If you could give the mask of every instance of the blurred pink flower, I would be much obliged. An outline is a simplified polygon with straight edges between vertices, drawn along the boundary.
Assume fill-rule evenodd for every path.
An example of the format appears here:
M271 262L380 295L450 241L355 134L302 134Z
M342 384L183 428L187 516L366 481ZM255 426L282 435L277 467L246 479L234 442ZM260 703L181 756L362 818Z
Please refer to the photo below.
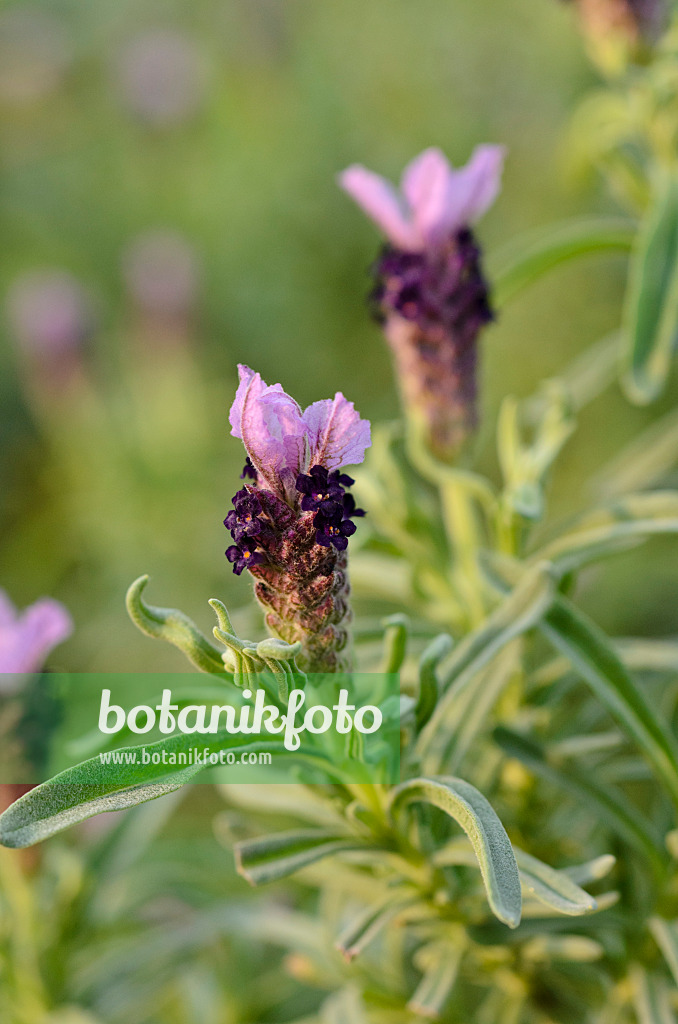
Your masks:
M307 473L311 466L320 465L329 470L363 461L366 448L370 445L370 421L361 419L353 404L339 392L331 399L315 402L303 412L295 400L285 393L280 384L268 386L259 375L246 366L239 365L240 383L230 412L231 434L242 439L251 462L267 488L280 495L293 494L297 475Z
M91 301L83 286L72 274L60 269L45 269L23 272L12 282L7 295L7 311L10 324L24 350L32 356L56 359L78 350L92 330L93 320Z
M171 317L184 314L193 306L198 288L198 260L196 252L188 241L179 234L170 230L159 229L146 231L135 238L128 248L123 259L123 271L128 288L140 308L150 315Z
M380 228L395 247L404 251L417 252L440 245L455 231L470 226L489 208L498 194L505 151L502 146L482 145L475 149L469 162L459 169L454 169L440 149L430 147L413 160L405 169L401 180L400 193L384 178L360 165L352 165L339 176L341 186Z
M121 54L118 66L118 76L121 92L130 109L147 121L161 127L178 123L194 114L200 105L204 92L204 67L201 53L191 39L179 32L166 29L154 29L138 36L129 42Z
M63 605L49 597L40 599L20 613L16 609L4 591L0 590L0 673L31 673L39 670L52 649L69 637L72 633L73 625L70 615ZM0 679L0 691L4 688Z

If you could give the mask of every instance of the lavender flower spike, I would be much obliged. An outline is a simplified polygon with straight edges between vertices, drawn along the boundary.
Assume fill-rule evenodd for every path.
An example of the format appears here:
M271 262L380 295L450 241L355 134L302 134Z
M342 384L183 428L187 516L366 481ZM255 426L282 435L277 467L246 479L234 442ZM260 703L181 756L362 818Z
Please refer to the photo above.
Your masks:
M339 176L340 184L386 235L387 243L375 267L376 286L372 294L376 315L383 321L385 334L395 356L397 372L406 408L412 421L421 426L429 446L442 460L451 460L477 424L476 389L477 338L481 328L492 319L487 287L481 270L480 252L470 228L494 201L499 192L504 153L502 146L484 145L476 148L467 166L453 169L440 149L427 149L404 169L399 193L388 181L359 165L351 166Z
M348 538L357 531L353 520L365 515L347 491L354 481L339 470L343 465L361 463L370 441L370 426L340 392L334 398L315 402L304 411L278 384L269 386L247 366L239 366L240 384L230 412L231 433L244 442L248 459L242 477L246 482L233 498L233 508L223 520L234 542L225 552L237 576L247 569L255 580L255 593L266 612L266 623L274 634L291 643L302 642L301 667L311 671L331 671L349 667L346 652L349 620L347 558Z
M4 591L0 590L0 673L17 674L32 673L40 669L51 650L70 636L73 627L70 615L60 603L49 598L40 599L19 614ZM15 688L4 685L0 679L0 692Z

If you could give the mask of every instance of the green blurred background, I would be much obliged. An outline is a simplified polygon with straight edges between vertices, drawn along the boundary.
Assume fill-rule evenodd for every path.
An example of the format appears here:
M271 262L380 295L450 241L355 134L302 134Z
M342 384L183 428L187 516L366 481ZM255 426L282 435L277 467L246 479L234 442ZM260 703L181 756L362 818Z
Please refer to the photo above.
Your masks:
M356 160L396 179L406 161L427 145L439 145L459 164L479 142L503 142L509 149L504 192L479 229L491 270L497 253L518 234L576 213L618 212L594 174L573 169L566 144L572 109L597 82L582 50L571 8L554 0L387 0L324 2L316 0L47 0L0 7L0 205L2 334L0 400L0 584L21 607L46 592L60 598L75 615L76 635L53 656L53 665L78 670L179 668L179 655L138 635L124 614L124 588L143 571L151 574L150 602L180 606L209 630L208 597L218 596L237 609L249 603L249 583L233 576L223 556L227 535L222 524L244 457L227 424L239 360L246 362L305 404L341 389L372 420L394 417L398 408L388 354L364 304L377 234L334 183L337 171ZM493 433L497 406L504 393L526 394L618 324L625 273L623 258L607 257L560 270L509 306L483 339L482 422L477 464L496 479ZM589 581L583 599L604 627L620 633L660 632L678 626L668 594L674 562L660 542L642 556L628 555ZM652 412L630 408L615 387L583 414L579 435L568 444L552 494L552 514L568 515L592 498L583 481L676 398L671 393ZM634 580L634 603L626 601L626 582Z

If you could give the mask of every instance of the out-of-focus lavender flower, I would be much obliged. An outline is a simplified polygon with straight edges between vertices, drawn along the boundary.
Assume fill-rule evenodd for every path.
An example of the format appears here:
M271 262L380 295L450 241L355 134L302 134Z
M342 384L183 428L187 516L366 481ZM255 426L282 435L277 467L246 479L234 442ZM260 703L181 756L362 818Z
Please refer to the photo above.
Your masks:
M16 688L18 676L38 671L53 648L69 637L73 628L71 617L63 605L50 598L42 598L19 613L4 591L0 590L0 692L9 692Z
M159 127L170 126L186 120L198 110L204 96L205 76L202 55L194 42L182 33L166 29L156 29L138 36L129 42L122 52L118 65L118 77L120 90L125 101L132 111L148 122Z
M152 230L139 235L129 246L123 257L123 272L128 289L141 310L149 316L165 320L172 320L186 316L194 305L198 291L199 263L196 252L189 242L179 234L170 230Z
M240 384L230 412L231 434L243 440L248 457L242 477L247 482L233 498L233 507L224 521L234 541L225 554L239 576L246 568L255 579L255 592L266 613L267 624L274 633L289 642L302 642L301 664L312 671L328 671L347 666L346 656L341 654L348 641L347 627L350 615L346 548L356 528L353 519L364 515L346 489L355 482L339 469L344 465L362 462L370 440L370 426L340 392L330 399L314 403L303 411L278 383L270 387L247 366L239 366Z
M35 4L27 4L19 6L15 5L0 14L0 100L5 103L18 106L31 104L38 101L58 88L72 58L72 47L64 26L53 14Z
M593 54L607 67L614 68L625 51L627 56L633 56L645 45L655 42L666 25L668 14L668 8L665 0L574 0L585 32L589 38Z
M383 231L388 240L374 269L376 282L372 296L375 312L384 323L385 335L394 353L399 383L409 416L422 430L434 454L445 460L452 459L477 423L476 390L477 340L480 330L492 317L487 286L482 272L480 250L470 228L498 196L504 157L504 147L487 145L477 147L467 165L455 170L440 150L431 147L406 166L399 193L388 181L356 164L340 174L340 184Z
M13 280L7 293L6 308L9 324L30 367L31 376L50 388L61 385L73 378L81 366L83 346L93 333L95 322L92 302L88 293L79 280L66 271L58 269L26 271Z

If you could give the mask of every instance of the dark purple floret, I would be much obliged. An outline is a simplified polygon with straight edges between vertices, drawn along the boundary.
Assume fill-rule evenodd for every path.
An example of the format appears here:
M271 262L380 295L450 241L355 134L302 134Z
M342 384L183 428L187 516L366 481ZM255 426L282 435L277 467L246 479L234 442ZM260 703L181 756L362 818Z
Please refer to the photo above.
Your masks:
M382 321L385 334L394 354L401 391L408 413L418 429L423 429L426 442L436 455L446 461L453 460L466 439L474 431L477 421L476 397L477 339L482 328L493 319L487 284L482 272L480 250L471 231L465 227L451 234L447 241L420 251L405 251L386 245L374 268L376 283L371 298L374 314Z
M494 319L489 302L488 287L481 269L481 254L471 231L465 228L455 233L446 246L417 252L404 252L386 244L374 269L377 282L371 297L377 315L381 318L395 312L405 319L413 322L425 332L445 333L457 343L462 345L474 340L481 327Z
M351 520L351 516L362 516L366 513L361 509L357 509L353 497L345 492L345 488L351 486L354 482L353 478L336 470L330 472L323 466L315 466L310 469L308 474L300 474L296 481L296 489L302 496L301 507L303 511L316 512L313 521L316 543L324 547L334 546L338 550L342 551L346 549L349 536L355 533L356 527Z
M356 531L356 525L349 519L339 520L338 523L316 518L313 524L317 527L315 537L317 543L324 547L334 546L337 550L342 551L346 549L348 545L348 537L352 536Z
M257 472L251 461L248 456L246 459L245 465L241 474L240 477L245 480L249 479L256 483L257 479Z
M355 500L350 493L346 493L343 498L343 515L349 518L358 517L362 517L366 515L366 513L363 509L356 507Z
M234 507L226 516L224 523L237 545L241 544L247 538L257 538L257 544L261 545L264 541L273 537L274 532L271 526L262 516L262 507L261 502L256 492L243 488L234 495L232 500ZM249 560L247 564L259 564Z
M255 540L242 539L239 544L230 546L225 553L227 558L233 565L233 571L236 575L240 575L244 569L256 565L265 563L265 554L257 549L257 545Z

